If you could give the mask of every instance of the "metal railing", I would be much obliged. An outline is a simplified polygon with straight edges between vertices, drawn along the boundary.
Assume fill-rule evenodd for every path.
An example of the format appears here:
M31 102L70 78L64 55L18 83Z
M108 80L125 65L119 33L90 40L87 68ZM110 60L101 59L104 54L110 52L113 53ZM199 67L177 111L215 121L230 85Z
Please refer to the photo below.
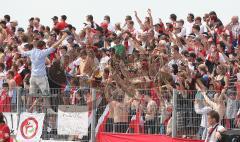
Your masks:
M206 136L208 124L207 119L207 113L212 110L214 110L218 112L220 116L221 125L228 129L235 129L240 128L239 121L240 100L236 99L239 92L234 92L223 94L219 94L213 90L209 90L205 92L195 91L178 91L176 90L173 94L174 98L173 121L173 137L179 137L199 139L204 139Z
M65 89L51 89L50 96L44 97L38 94L35 96L30 96L27 90L18 90L16 94L17 98L6 105L0 105L0 109L4 112L9 112L16 113L18 116L16 121L19 122L19 117L22 112L45 113L45 117L43 130L41 138L45 140L53 139L56 140L65 140L96 141L96 137L99 132L103 133L131 133L154 134L168 135L174 137L181 137L195 139L202 139L204 136L206 125L206 120L203 120L207 113L199 111L205 107L209 107L211 109L215 109L205 99L202 94L204 92L194 91L180 91L176 90L170 91L163 91L159 92L155 89L139 89L135 95L130 97L124 93L114 91L107 95L104 91L100 90L81 88L71 88L68 93ZM88 112L89 125L88 126L88 134L84 136L74 135L65 135L59 134L58 126L59 112L60 108L65 108L70 106L83 107L88 108L80 111L84 111ZM237 112L240 108L240 100L234 100L238 92L231 92L233 93L224 95L224 101L220 102L225 110L223 115L221 110L218 110L221 114L222 125L229 129L238 128L240 127L239 119L237 119ZM214 96L214 91L207 91L207 96L211 102L217 103L219 96ZM15 126L10 126L11 130L17 127ZM16 134L16 132L12 132L12 136Z

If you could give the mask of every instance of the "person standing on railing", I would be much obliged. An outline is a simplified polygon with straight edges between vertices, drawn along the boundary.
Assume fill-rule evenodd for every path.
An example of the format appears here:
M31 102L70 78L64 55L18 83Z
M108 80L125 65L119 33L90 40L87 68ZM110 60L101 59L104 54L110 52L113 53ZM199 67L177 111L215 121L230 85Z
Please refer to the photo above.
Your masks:
M0 112L0 142L10 142L10 130L8 126L5 122L4 120L4 116L2 112Z
M218 113L219 112L217 112L213 110L209 112L208 115L208 124L209 126L207 132L207 136L205 140L205 142L216 142L220 140L221 140L221 133L227 130L222 126L218 123L220 123L220 117Z
M31 61L31 72L30 83L29 94L32 95L36 95L37 93L37 88L40 88L41 92L43 96L49 96L50 90L47 76L46 69L45 60L49 54L50 54L55 51L66 37L67 37L68 33L64 33L61 38L60 40L59 40L54 44L50 48L44 49L46 47L46 43L45 42L41 40L37 41L36 47L29 51L25 51L20 47L18 47L18 49L21 55L27 57L29 57ZM49 99L45 99L44 102L46 106L51 113L52 111L52 109L50 109L50 104ZM29 97L28 102L31 102L31 97Z

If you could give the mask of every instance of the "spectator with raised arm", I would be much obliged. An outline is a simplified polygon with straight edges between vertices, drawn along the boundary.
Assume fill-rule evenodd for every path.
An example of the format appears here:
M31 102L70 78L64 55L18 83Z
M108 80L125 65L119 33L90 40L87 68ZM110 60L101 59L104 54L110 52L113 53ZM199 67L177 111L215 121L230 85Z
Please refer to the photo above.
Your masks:
M45 42L40 40L40 41L37 42L36 47L29 51L24 51L21 46L18 49L21 55L29 57L31 61L31 74L30 83L29 94L32 95L32 96L37 94L37 88L40 88L42 95L45 96L45 97L50 95L50 91L46 70L45 60L48 55L56 50L62 42L67 36L67 33L64 33L61 38L60 40L59 40L49 48L45 49L46 44ZM46 105L49 109L50 108L50 104L48 100L49 99L45 99L45 107ZM32 100L31 99L33 98L29 97L28 102Z

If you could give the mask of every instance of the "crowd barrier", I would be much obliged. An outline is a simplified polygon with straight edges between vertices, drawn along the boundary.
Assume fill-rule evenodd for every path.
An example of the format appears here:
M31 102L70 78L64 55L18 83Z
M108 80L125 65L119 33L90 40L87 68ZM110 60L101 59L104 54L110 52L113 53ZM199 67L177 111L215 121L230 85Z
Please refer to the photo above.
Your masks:
M63 89L51 89L51 95L43 97L40 93L30 97L27 91L21 90L17 92L15 101L11 100L9 104L0 105L0 109L3 109L5 119L11 130L11 134L14 138L18 133L21 127L23 115L31 117L35 117L40 120L41 117L35 114L44 114L40 138L42 140L56 140L69 141L73 140L82 141L95 141L103 142L116 140L120 141L125 139L129 142L136 140L142 142L146 139L151 139L168 140L174 142L178 142L191 140L201 140L205 131L201 126L202 115L196 109L196 102L201 109L205 105L211 107L205 100L201 92L195 91L164 91L158 92L154 89L139 89L137 95L132 99L129 97L122 98L118 95L106 98L106 94L101 90L81 88L74 88L73 92L70 88L69 92ZM222 119L222 125L229 129L233 129L240 128L240 123L236 126L236 121L236 114L240 107L240 101L231 97L231 95L237 95L237 92L231 92L234 94L226 94L223 103L226 109ZM207 94L210 100L214 102L213 93L216 91L208 91ZM233 114L226 114L230 109ZM229 117L235 113L235 118Z
M174 138L164 135L155 135L137 134L119 134L101 133L100 136L99 141L96 142L117 142L115 141L122 142L149 142L150 139L151 141L152 142L185 142L205 142L201 140L184 139L182 138Z

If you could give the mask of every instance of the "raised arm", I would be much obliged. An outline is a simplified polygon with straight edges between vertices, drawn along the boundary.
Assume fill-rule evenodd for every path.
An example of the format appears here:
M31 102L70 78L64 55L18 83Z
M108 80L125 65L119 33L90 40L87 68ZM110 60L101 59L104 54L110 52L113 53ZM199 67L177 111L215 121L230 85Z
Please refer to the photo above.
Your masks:
M223 35L221 35L217 34L220 39L220 41L221 39L223 43L229 48L233 47L232 46L232 44L228 42L228 41L223 38Z
M57 49L62 42L68 35L67 33L64 33L61 38L61 39L57 41L57 42L52 45L52 49L53 48Z
M105 94L104 92L106 98L108 101L109 102L113 101L112 100L111 94L109 93L113 90L110 89L110 84L107 83L104 89Z
M215 111L217 107L217 104L209 99L209 98L206 94L206 92L203 92L202 94L207 104L211 105L209 106L212 107Z
M142 22L138 16L136 11L134 11L135 15L135 17L137 21L140 26L141 29L144 30L144 26Z
M144 54L148 53L147 52L144 48L142 48L135 37L134 36L131 40L130 38L130 42L134 45L134 49L135 48L140 52Z
M125 76L123 77L129 78L130 76L130 75L129 71L125 70L125 65L123 61L119 61L121 62L119 64L121 73Z
M133 97L136 93L136 92L135 88L131 85L130 86L130 82L126 80L121 79L119 75L116 73L113 74L113 79L116 81L119 86L121 86L122 90L127 93L127 94L129 97Z
M232 24L233 26L232 21L226 25L225 28L230 31L231 31L232 26Z
M77 43L80 43L80 36L77 34L75 30L72 30L72 32L74 36L75 40L76 38Z
M148 9L147 11L149 16L150 22L151 29L153 26L153 20L151 12L151 9Z
M22 56L26 57L30 56L32 51L24 51L22 46L18 46L18 51Z
M210 110L211 112L211 108L209 107L207 107L201 108L199 103L198 100L195 100L194 108L196 113L199 114L207 114Z

